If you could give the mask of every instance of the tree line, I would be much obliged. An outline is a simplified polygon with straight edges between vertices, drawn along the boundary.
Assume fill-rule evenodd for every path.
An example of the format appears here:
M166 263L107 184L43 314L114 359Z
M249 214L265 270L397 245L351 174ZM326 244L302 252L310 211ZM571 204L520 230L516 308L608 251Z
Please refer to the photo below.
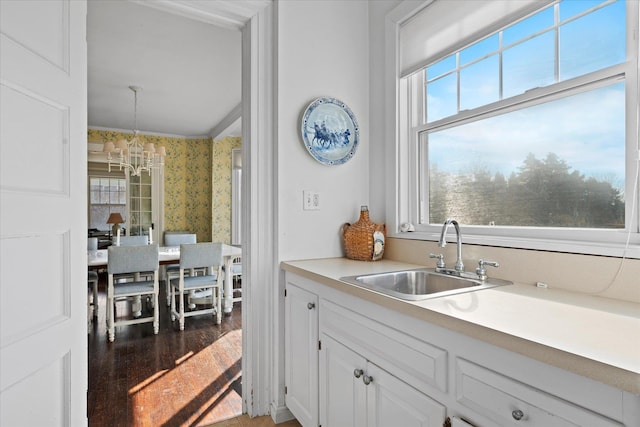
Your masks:
M544 159L538 159L530 152L521 166L507 178L501 173L492 174L486 167L478 166L466 173L456 174L440 171L435 164L430 171L430 223L439 223L450 217L457 219L460 223L482 225L599 228L624 228L624 195L608 181L586 176L573 169L555 154L550 152Z

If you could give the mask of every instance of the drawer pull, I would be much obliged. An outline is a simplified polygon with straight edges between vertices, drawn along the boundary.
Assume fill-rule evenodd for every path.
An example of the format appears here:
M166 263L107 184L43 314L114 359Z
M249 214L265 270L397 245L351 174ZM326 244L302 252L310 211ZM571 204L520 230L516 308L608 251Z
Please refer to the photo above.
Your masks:
M363 375L364 371L361 369L355 369L354 372L354 376L355 378L359 378Z
M310 302L307 304L307 308L310 310L314 309L315 307L315 303Z
M513 412L512 410L512 415L513 419L517 421L521 420L524 416L524 415L523 411L519 410L514 410Z
M372 381L373 383L373 378L371 376L365 375L363 377L363 382L365 385L369 385Z

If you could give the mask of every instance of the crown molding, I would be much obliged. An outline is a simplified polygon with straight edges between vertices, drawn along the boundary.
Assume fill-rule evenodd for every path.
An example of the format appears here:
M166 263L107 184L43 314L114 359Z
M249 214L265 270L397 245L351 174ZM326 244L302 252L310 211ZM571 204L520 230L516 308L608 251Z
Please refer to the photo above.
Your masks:
M272 0L219 0L213 1L191 0L129 0L129 1L177 15L214 25L227 29L236 30L241 30L251 18L264 8L271 4Z

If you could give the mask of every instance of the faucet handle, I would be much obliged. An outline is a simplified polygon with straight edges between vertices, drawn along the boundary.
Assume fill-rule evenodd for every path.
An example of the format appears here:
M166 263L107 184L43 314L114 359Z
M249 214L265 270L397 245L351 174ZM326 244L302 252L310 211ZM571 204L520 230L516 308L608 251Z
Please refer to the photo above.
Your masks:
M437 258L438 260L436 266L436 268L445 268L444 255L442 254L438 254L430 253L429 257L432 258Z
M480 259L478 263L478 268L476 268L476 273L480 279L481 280L486 280L487 278L486 270L485 266L499 267L499 263L498 262L490 261L486 261L482 259Z

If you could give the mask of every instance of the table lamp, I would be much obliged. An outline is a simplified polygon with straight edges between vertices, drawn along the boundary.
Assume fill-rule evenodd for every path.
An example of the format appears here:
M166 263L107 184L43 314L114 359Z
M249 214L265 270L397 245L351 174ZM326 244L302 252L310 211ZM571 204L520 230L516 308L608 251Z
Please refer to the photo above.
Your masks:
M112 235L115 236L120 227L119 224L124 222L123 218L119 212L114 212L110 213L109 217L106 223L109 224L113 224L112 229Z

